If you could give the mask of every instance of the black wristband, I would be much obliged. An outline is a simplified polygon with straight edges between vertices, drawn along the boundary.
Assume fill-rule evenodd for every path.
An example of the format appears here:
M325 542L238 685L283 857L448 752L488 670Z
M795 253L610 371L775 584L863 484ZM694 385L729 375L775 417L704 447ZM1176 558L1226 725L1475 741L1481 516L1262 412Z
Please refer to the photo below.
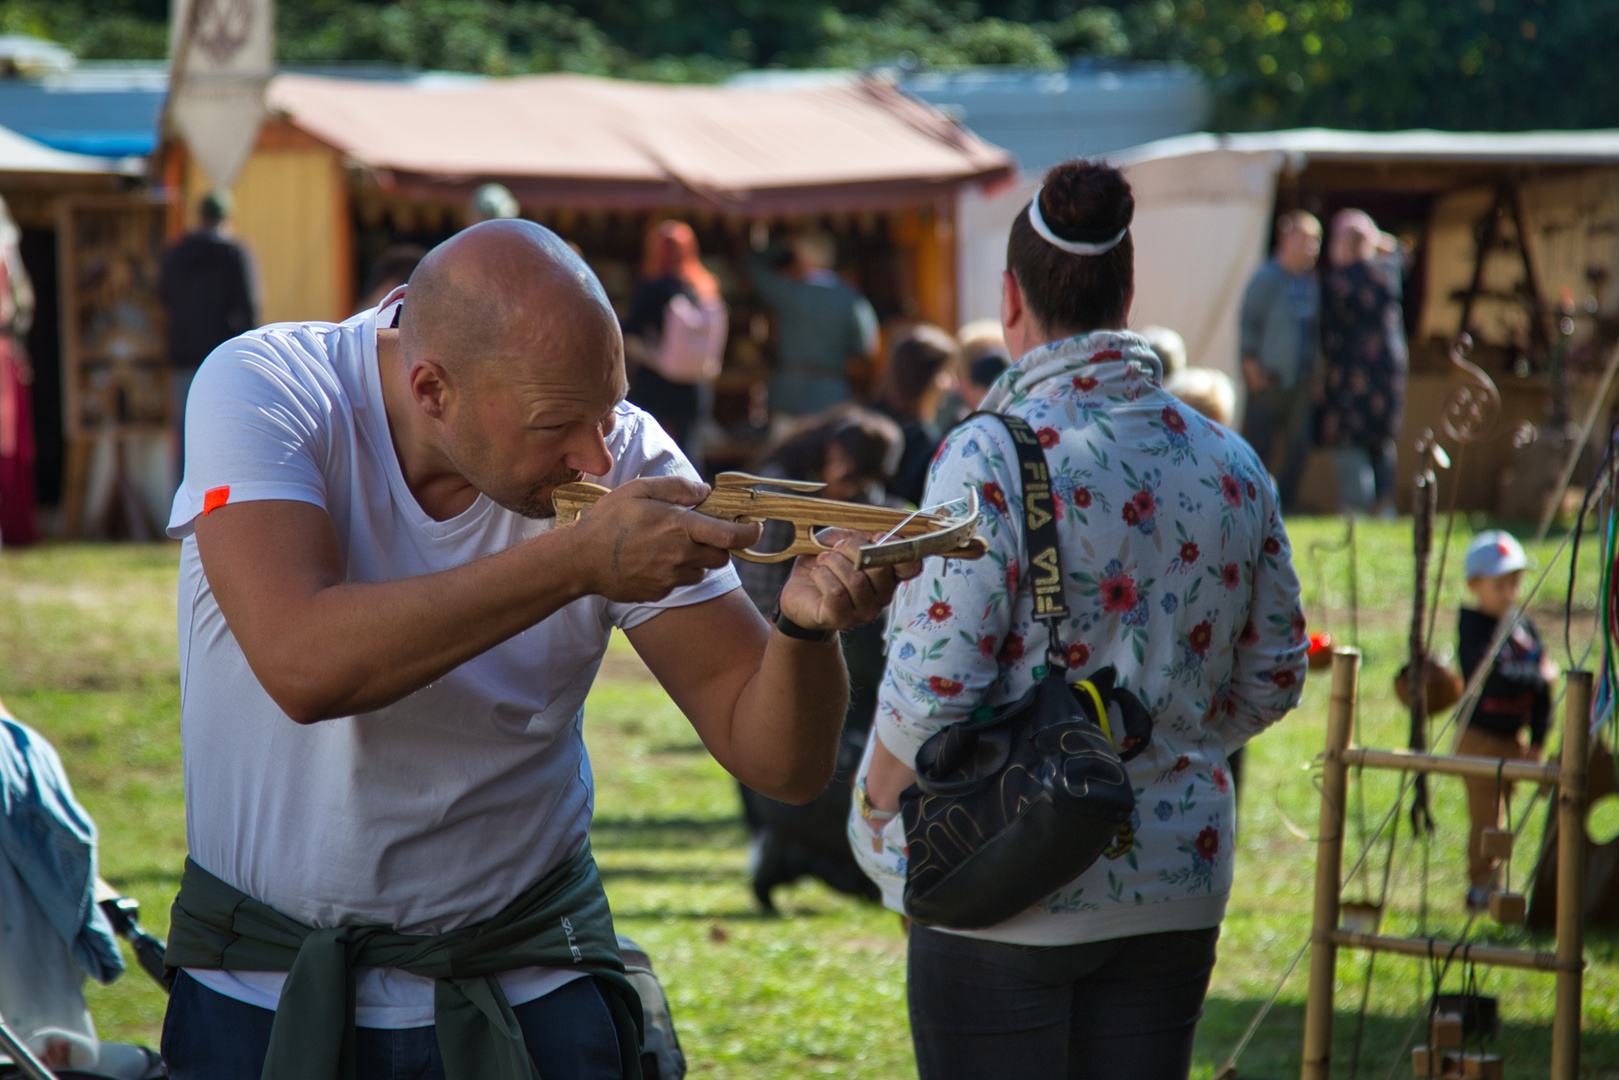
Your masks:
M834 630L818 630L804 627L791 620L778 607L774 622L775 628L784 635L797 640L824 643L832 640L838 632Z

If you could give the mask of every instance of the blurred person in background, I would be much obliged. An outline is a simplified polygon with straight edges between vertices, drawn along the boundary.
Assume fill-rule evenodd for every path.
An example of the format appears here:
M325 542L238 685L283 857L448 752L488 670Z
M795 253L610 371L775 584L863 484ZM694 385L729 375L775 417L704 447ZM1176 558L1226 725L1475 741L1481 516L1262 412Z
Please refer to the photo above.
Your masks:
M519 203L508 188L498 183L486 183L476 189L467 206L466 216L468 227L485 221L511 219L518 217L520 213Z
M647 238L643 266L643 278L632 297L630 312L622 324L627 362L633 366L628 400L651 414L700 469L700 459L695 434L704 413L705 392L720 373L730 317L714 275L701 263L696 236L687 223L664 220Z
M23 340L34 319L35 295L20 252L20 232L4 201L0 199L0 544L22 547L38 541L34 476L35 440L31 395L32 367Z
M1320 420L1320 444L1335 450L1341 507L1347 511L1394 513L1397 437L1402 425L1408 357L1404 328L1401 271L1395 238L1381 231L1370 216L1359 210L1344 210L1333 217L1328 270L1323 283L1322 331L1326 364Z
M836 249L831 236L817 230L795 236L789 244L791 258L782 270L767 253L756 252L748 259L747 270L756 289L778 318L777 368L769 386L769 407L776 416L790 418L812 414L850 400L854 396L847 373L850 365L871 362L878 348L878 319L870 303L835 273Z
M850 780L868 739L883 669L883 625L880 618L844 631L841 642L851 688L834 778L813 802L799 806L773 800L740 784L744 813L754 841L750 861L754 894L765 911L775 912L771 891L805 876L815 876L836 890L873 900L878 898L876 887L859 869L847 844L845 826L852 795ZM766 449L749 469L760 476L824 482L820 497L867 504L903 506L903 501L889 495L885 487L901 456L902 434L888 417L848 404L800 422L793 431ZM733 564L747 594L763 616L774 618L780 592L791 572L792 562L756 563L733 557ZM779 551L790 544L795 530L788 522L766 521L756 551Z
M1146 339L1159 359L1166 382L1187 368L1187 351L1184 339L1181 334L1171 328L1159 325L1150 325L1140 330L1141 336Z
M920 505L929 466L942 438L933 420L942 397L952 384L951 371L958 362L959 350L954 338L938 327L923 322L902 333L893 343L883 372L874 409L898 423L904 437L903 451L889 488L896 495L914 505Z
M983 401L984 409L1017 416L1037 432L1049 468L1068 618L1053 657L1046 628L1035 620L1019 461L1005 426L989 416L967 421L949 435L932 469L925 501L980 496L988 555L973 564L932 560L894 596L888 659L868 751L856 773L857 810L849 823L850 844L893 908L902 909L906 835L898 805L922 743L946 726L1023 697L1053 662L1063 664L1071 682L1109 667L1152 710L1155 726L1150 746L1125 766L1137 791L1137 813L1095 864L1070 883L1008 921L979 931L950 931L910 923L907 986L913 1039L921 1080L1084 1077L1186 1078L1233 873L1234 810L1225 757L1298 704L1306 667L1299 586L1272 486L1252 449L1161 390L1159 361L1145 339L1124 329L1133 295L1132 193L1121 172L1104 164L1076 161L1055 167L1010 230L1002 309L1007 345L1018 360Z
M1164 389L1204 416L1224 426L1230 426L1235 412L1235 387L1230 377L1218 369L1198 367L1187 367L1172 375L1165 377Z
M1309 446L1314 382L1320 374L1320 287L1314 272L1323 239L1319 220L1303 210L1293 210L1277 219L1275 254L1250 278L1239 315L1239 344L1243 376L1248 394L1243 434L1277 480L1283 509L1292 509Z
M934 417L940 432L947 432L976 410L989 388L1009 364L1003 334L998 319L980 319L962 325L957 336L960 348L958 359L952 370L952 386L942 399Z
M173 419L176 442L176 485L184 474L186 405L191 385L200 365L219 344L258 326L254 267L249 252L232 234L230 222L234 206L228 193L216 190L204 196L197 205L198 228L175 243L165 254L161 263L160 296L168 317L169 358L173 366Z
M400 244L389 247L373 262L361 291L361 299L356 311L364 311L376 306L391 292L399 286L407 283L416 266L426 254L427 249L417 244Z

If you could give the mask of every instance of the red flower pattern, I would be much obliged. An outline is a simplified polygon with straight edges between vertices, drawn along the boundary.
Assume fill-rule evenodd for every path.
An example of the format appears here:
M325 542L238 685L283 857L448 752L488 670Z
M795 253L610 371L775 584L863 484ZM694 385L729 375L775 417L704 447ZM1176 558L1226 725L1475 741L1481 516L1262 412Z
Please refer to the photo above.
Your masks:
M1273 536L1267 536L1262 545L1263 553L1269 556L1274 556L1280 554L1281 550L1281 543Z
M1229 790L1229 780L1226 770L1222 767L1216 766L1211 773L1211 779L1217 791L1223 794Z
M1134 608L1138 598L1137 587L1134 579L1127 574L1122 573L1111 577L1104 578L1099 585L1103 609L1112 613L1127 612Z
M1191 631L1188 636L1188 646L1193 653L1202 656L1206 653L1212 642L1212 626L1209 621L1205 620L1198 623Z
M995 654L997 638L991 634L980 637L978 644L978 649L981 655L986 658L992 658Z
M1040 428L1036 433L1041 449L1050 449L1058 445L1061 439L1060 433L1050 426Z
M1014 664L1023 657L1025 649L1023 635L1013 633L1008 635L998 654L997 658L1001 663Z
M1241 584L1241 575L1238 565L1233 562L1224 565L1221 572L1222 583L1227 590L1234 590Z
M945 697L953 697L961 693L964 688L963 683L938 676L931 676L928 681L929 688L937 695Z
M1182 563L1190 565L1196 562L1200 556L1200 551L1198 546L1195 542L1187 541L1181 544L1179 557Z
M1008 512L1008 504L1000 485L992 481L986 481L982 486L982 500L1003 515Z
M1066 646L1064 651L1067 667L1072 670L1082 667L1090 661L1090 649L1085 643L1075 642Z
M1195 840L1194 847L1197 856L1206 862L1213 863L1219 851L1219 837L1218 830L1212 826L1206 826L1200 832Z
M1073 386L1080 391L1084 393L1088 393L1100 384L1096 377L1088 376L1075 376L1072 381Z
M1290 688L1297 683L1297 675L1292 669L1280 669L1272 673L1271 680L1277 687L1284 689Z
M1220 482L1222 495L1226 502L1233 508L1240 508L1242 499L1242 491L1235 478L1225 473L1221 478Z
M953 608L945 601L934 601L927 610L927 619L932 622L942 622L950 618Z
M1092 503L1092 494L1088 488L1083 486L1075 488L1072 498L1074 505L1081 509L1087 509Z
M1179 411L1170 406L1165 406L1159 415L1167 430L1175 434L1184 434L1187 428L1185 421Z

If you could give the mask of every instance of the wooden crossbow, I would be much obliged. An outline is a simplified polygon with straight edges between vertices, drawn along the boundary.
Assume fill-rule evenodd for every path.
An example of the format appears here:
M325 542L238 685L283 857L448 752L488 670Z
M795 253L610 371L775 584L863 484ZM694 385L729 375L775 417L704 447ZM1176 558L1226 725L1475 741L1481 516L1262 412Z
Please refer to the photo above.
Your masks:
M987 544L975 534L980 516L976 492L959 501L966 509L959 515L940 513L937 507L913 512L789 493L811 493L825 488L821 483L763 477L740 472L719 473L710 495L692 509L711 517L738 522L786 521L796 529L792 543L776 553L746 549L734 552L737 557L756 563L772 563L833 550L815 535L818 529L836 528L881 535L877 541L861 547L861 569L898 565L933 555L948 558L979 559L987 550ZM577 482L561 486L553 493L558 524L572 522L610 490L596 484Z

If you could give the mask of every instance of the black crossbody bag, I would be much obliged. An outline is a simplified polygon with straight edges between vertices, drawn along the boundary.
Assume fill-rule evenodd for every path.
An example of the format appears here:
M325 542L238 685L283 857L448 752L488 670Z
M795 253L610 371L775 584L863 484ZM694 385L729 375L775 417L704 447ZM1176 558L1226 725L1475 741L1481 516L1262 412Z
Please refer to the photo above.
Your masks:
M993 413L978 413L998 419L1009 430L1018 458L1035 619L1045 623L1049 637L1045 674L1020 700L1000 706L988 719L959 721L930 737L917 753L916 782L902 793L900 803L907 845L905 912L921 923L959 929L979 929L1000 923L1040 901L1087 870L1131 817L1136 802L1124 764L1150 744L1152 718L1137 696L1115 685L1116 669L1104 666L1071 687L1065 680L1066 660L1058 628L1068 616L1048 466L1036 435L1020 418ZM1122 723L1125 735L1118 752L1111 739L1115 723Z

